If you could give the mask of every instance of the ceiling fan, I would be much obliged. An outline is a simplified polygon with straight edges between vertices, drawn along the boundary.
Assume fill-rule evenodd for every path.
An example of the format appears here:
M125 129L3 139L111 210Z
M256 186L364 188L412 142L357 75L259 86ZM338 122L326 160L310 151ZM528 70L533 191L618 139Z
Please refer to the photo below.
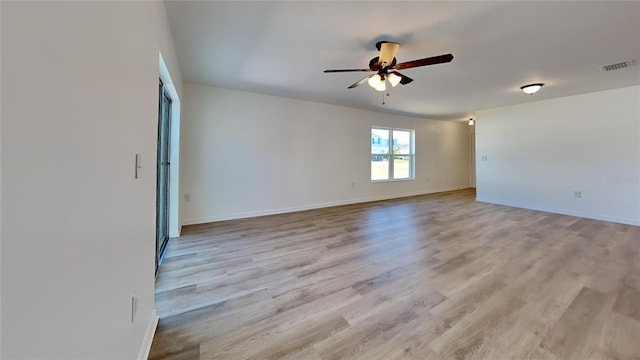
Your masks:
M348 87L350 89L354 88L366 82L377 91L386 91L386 80L394 87L399 84L406 85L414 80L396 71L406 69L417 67L451 62L453 59L453 54L448 54L399 63L398 64L395 55L400 45L399 43L385 41L381 41L375 44L380 53L378 56L370 60L368 69L342 69L324 70L325 73L350 72L376 72L375 74L369 75L360 80Z

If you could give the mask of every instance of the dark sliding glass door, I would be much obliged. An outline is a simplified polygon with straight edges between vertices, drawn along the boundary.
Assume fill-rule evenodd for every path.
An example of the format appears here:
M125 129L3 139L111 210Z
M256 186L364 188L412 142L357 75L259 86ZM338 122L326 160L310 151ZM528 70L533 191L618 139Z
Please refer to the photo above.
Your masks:
M156 219L156 272L161 261L169 236L169 192L170 148L170 128L171 100L166 91L161 80L159 86L159 103L158 126L157 161Z

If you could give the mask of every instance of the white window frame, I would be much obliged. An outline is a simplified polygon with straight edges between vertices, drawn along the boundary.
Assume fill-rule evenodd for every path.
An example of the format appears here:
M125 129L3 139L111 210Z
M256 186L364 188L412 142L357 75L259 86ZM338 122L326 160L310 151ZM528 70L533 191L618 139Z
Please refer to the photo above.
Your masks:
M370 173L370 178L372 183L377 183L401 181L411 181L415 180L415 129L394 128L379 126L372 126L370 133L370 153L369 157ZM389 141L387 154L389 158L388 173L387 179L371 179L371 162L372 156L377 155L373 153L373 144L371 140L371 135L374 130L384 130L388 131L388 135ZM393 154L393 131L401 131L410 133L410 144L409 149L410 153L406 154ZM409 158L409 177L405 178L394 178L394 156L405 156Z

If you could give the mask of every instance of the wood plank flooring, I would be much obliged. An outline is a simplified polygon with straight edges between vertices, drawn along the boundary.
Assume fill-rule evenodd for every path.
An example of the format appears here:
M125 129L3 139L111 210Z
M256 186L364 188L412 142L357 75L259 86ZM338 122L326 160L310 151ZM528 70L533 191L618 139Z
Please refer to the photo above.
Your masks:
M631 226L475 202L473 189L459 191L186 227L183 237L170 240L156 284L156 308L161 319L151 349L150 359L564 359L640 359L640 227Z

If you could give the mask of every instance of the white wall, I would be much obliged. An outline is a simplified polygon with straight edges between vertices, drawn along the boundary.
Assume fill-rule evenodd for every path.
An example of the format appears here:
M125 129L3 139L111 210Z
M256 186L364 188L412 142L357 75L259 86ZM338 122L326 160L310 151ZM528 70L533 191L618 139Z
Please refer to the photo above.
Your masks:
M380 113L193 84L184 83L181 182L182 193L191 193L191 202L182 202L182 224L189 224L260 215L326 206L463 188L469 186L469 161L468 128L466 124L421 119ZM385 183L370 183L370 129L372 125L416 129L416 180Z
M482 111L478 111L476 127L477 200L624 223L640 225L640 87L634 86L625 88L560 98ZM581 191L582 198L574 198L574 191Z
M172 48L163 2L2 2L2 184L2 358L91 359L132 359L144 354L154 322L155 178L158 87L158 52L162 51L175 82L181 82ZM142 179L134 179L135 153L143 154ZM136 319L131 323L131 296L139 298Z

